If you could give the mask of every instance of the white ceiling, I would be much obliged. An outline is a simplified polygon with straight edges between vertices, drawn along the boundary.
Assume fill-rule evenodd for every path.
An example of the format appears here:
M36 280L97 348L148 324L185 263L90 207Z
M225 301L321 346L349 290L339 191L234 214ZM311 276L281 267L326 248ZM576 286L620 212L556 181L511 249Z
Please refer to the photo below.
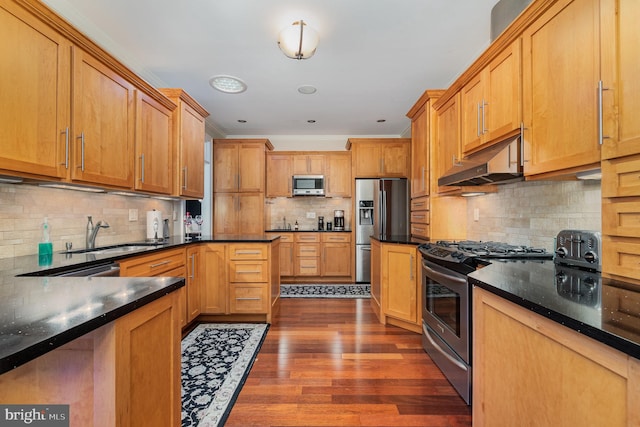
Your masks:
M211 113L207 123L208 132L216 136L328 135L371 136L399 136L407 133L410 123L405 115L425 89L446 88L489 44L490 12L497 0L43 0L74 25L155 86L182 87ZM315 57L299 61L285 57L276 45L277 35L282 28L301 18L319 32L320 41ZM239 94L225 94L212 89L207 82L213 75L234 75L248 84L247 92ZM314 85L318 90L314 95L302 95L296 91L300 85Z

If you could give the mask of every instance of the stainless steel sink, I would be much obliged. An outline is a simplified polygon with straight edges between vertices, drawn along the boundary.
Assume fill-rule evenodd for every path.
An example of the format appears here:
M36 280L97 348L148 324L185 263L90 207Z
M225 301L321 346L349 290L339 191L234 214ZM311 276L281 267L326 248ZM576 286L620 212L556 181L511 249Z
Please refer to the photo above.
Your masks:
M151 250L156 248L161 245L156 244L136 243L130 243L126 244L114 245L108 246L89 249L82 249L66 251L61 253L68 254L86 254L103 255L127 253L139 251Z

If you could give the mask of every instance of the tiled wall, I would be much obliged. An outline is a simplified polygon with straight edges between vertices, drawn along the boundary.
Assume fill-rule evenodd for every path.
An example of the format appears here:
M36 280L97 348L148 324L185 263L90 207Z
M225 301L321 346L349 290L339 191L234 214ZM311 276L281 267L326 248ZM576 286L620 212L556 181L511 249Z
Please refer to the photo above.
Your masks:
M146 236L146 212L155 209L161 211L164 218L172 218L174 208L178 210L177 202L141 197L132 197L100 193L98 194L69 190L45 188L27 185L0 184L0 259L37 253L38 242L42 239L41 227L44 217L48 218L51 230L51 238L55 251L65 250L65 242L72 242L74 248L84 248L87 216L92 215L94 225L100 220L108 221L110 228L100 230L96 240L97 245L104 245L144 240ZM137 209L138 221L129 221L129 209ZM169 220L172 232L174 228L173 221Z
M468 199L467 220L467 238L474 240L491 240L542 247L553 251L555 235L562 229L579 229L601 231L601 193L599 181L564 181L556 182L538 181L536 182L523 182L501 185L498 192ZM477 208L478 220L474 220L474 212Z
M299 197L292 198L279 198L267 199L266 203L267 220L266 224L272 229L282 228L283 218L286 218L286 223L291 224L292 228L297 219L300 230L306 230L317 229L318 219L319 216L324 216L325 224L333 221L334 215L334 210L344 210L345 220L345 228L350 230L351 207L352 199L348 198ZM307 212L314 212L317 218L307 218Z

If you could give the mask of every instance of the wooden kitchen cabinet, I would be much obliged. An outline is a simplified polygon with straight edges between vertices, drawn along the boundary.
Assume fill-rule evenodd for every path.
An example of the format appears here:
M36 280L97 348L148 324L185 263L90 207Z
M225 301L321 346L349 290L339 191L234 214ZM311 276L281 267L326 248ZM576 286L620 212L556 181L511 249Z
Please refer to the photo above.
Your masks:
M520 132L522 102L521 91L521 39L517 39L502 51L479 73L464 86L461 91L461 141L463 154L468 154L491 145L491 143L499 142L507 137Z
M581 170L595 169L599 167L601 155L598 133L598 83L604 77L601 70L600 21L600 0L560 0L555 3L523 32L523 111L524 133L524 172L527 177L544 177L574 173ZM606 114L603 120L605 129L611 129L611 114ZM611 111L611 97L607 96L604 102L605 111Z
M270 305L269 292L270 281L269 261L268 257L269 249L267 245L246 243L232 243L227 246L229 264L229 312L233 314L242 313L268 313Z
M203 247L197 246L186 247L186 269L185 286L187 290L187 305L186 303L187 312L186 323L189 324L201 313L201 307L203 280L202 270L203 270L202 262L203 256L202 257Z
M351 152L331 152L326 154L325 165L325 195L328 197L341 197L348 198L352 197L352 188L353 184L352 177L352 161Z
M73 48L73 102L72 106L73 130L71 134L72 158L71 177L73 181L119 188L130 189L134 188L134 137L135 123L134 86L116 72L79 48Z
M275 197L292 197L292 160L291 155L274 152L268 152L266 156L266 192L265 196L268 198Z
M325 156L321 154L294 154L292 158L293 175L325 175Z
M381 261L382 253L382 247L380 241L371 238L371 263L370 284L371 306L378 318L382 320L381 316L382 300L382 280L381 273L382 265Z
M262 234L264 230L264 197L263 193L214 193L213 197L214 201L214 222L213 230L215 235L222 234L251 235L249 234Z
M321 233L321 277L343 277L350 278L352 269L351 262L352 249L350 233Z
M435 165L435 179L434 186L437 185L437 179L447 171L455 166L461 160L460 117L460 94L457 93L437 109L437 114L438 136L436 149L437 155ZM438 186L438 193L445 193L458 190L458 187L452 186Z
M427 197L411 198L410 225L411 230L410 232L412 236L422 239L429 240L429 229L430 213L429 208L430 204L428 195Z
M350 138L347 143L347 149L352 151L353 175L354 178L397 177L410 177L411 140L407 138Z
M319 233L295 233L295 276L320 276L320 238Z
M136 91L135 96L136 104L135 163L135 189L154 193L171 195L173 191L173 174L166 171L173 171L173 153L174 147L173 130L171 124L173 111L141 91Z
M3 2L0 6L0 55L3 59L0 86L1 97L0 110L0 174L48 177L55 179L66 178L70 164L71 133L70 124L71 45L68 40L12 2Z
M280 236L279 243L279 256L280 276L283 277L294 276L295 255L294 248L294 233L269 233L270 236Z
M535 425L548 426L631 426L640 423L640 412L636 403L640 382L640 362L620 352L475 286L473 292L473 423L478 426L519 425L524 420L535 420Z
M219 193L228 192L232 193L239 192L265 192L265 155L266 149L273 149L268 140L214 140L213 149L214 192Z
M186 198L199 199L204 198L204 154L205 132L205 119L210 114L186 92L178 88L163 88L159 90L177 105L172 116L174 155L174 164L173 168L174 178L174 195Z
M421 333L421 307L420 302L421 292L420 288L421 282L419 271L419 261L417 247L413 245L404 245L383 243L381 250L381 284L382 288L381 295L381 322L394 324Z
M202 270L203 282L201 300L201 314L224 314L228 312L228 292L227 275L226 248L226 244L205 244L202 248L201 254L202 258Z

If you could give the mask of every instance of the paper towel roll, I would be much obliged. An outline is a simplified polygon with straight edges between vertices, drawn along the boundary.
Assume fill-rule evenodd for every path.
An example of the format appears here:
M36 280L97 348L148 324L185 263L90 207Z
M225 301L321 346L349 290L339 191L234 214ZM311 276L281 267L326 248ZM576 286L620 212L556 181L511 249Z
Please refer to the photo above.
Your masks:
M162 239L163 235L162 215L160 211L153 210L151 211L147 211L147 239Z

